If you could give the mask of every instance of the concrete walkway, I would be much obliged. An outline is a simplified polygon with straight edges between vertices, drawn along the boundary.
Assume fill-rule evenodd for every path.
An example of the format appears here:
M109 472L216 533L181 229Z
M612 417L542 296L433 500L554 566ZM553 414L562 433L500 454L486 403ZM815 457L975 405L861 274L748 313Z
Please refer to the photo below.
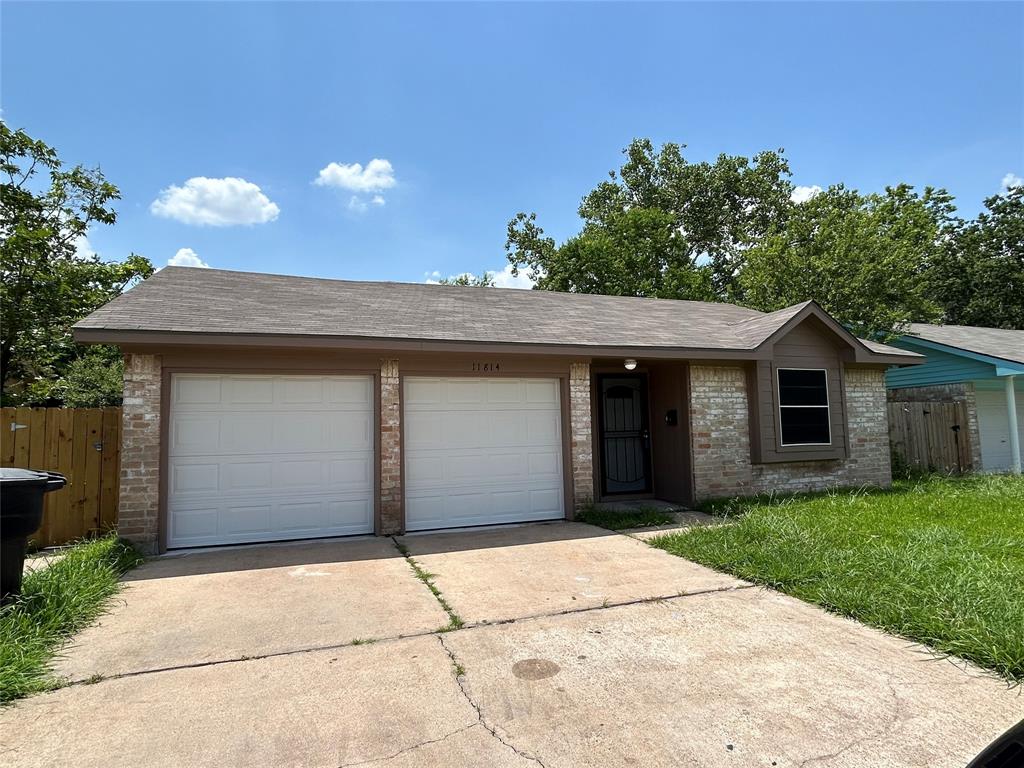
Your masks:
M467 626L455 632L434 632L450 618L391 541L379 539L229 550L152 561L134 572L119 606L69 650L63 668L74 677L101 674L103 679L34 697L0 712L0 763L23 766L65 764L73 753L76 766L134 765L303 766L627 766L951 766L959 767L1024 714L1024 697L978 669L937 659L917 646L655 550L632 538L577 524L554 524L405 537L400 542Z

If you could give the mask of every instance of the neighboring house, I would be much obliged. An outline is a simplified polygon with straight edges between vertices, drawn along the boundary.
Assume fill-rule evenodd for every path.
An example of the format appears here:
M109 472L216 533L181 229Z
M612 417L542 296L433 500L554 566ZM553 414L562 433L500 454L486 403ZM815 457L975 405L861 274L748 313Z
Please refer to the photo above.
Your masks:
M906 333L891 344L904 349L926 355L928 361L919 366L891 370L886 376L891 399L925 401L961 401L965 403L972 445L976 446L974 459L975 469L991 472L1021 471L1021 446L1024 442L1024 331L949 325L912 324Z
M119 344L126 356L119 532L148 551L205 545L431 529L566 518L594 500L656 498L684 504L709 497L845 485L886 485L891 482L884 374L889 366L921 362L915 354L855 338L813 302L766 314L733 305L472 287L329 280L168 267L74 326L78 342Z

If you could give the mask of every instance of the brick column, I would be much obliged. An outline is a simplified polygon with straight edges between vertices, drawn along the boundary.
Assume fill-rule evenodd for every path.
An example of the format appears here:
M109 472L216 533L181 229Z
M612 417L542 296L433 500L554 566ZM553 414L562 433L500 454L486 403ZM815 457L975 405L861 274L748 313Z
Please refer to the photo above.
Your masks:
M569 382L570 398L571 456L574 509L577 511L593 502L593 467L591 385L590 366L588 362L578 362L570 364L570 378Z
M120 484L118 518L118 533L146 554L156 554L159 544L159 514L161 375L161 358L155 355L125 354L122 429L120 463Z
M400 383L398 361L393 359L382 359L380 366L380 411L381 415L380 438L380 509L381 517L380 536L403 533L403 498L402 481Z

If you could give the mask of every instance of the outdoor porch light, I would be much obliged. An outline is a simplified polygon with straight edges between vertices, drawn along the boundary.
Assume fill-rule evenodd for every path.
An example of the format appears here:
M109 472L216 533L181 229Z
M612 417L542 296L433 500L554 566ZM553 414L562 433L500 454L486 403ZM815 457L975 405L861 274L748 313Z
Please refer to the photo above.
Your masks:
M630 371L634 370L637 366L637 360L630 358L629 359L625 359L624 364L625 369Z

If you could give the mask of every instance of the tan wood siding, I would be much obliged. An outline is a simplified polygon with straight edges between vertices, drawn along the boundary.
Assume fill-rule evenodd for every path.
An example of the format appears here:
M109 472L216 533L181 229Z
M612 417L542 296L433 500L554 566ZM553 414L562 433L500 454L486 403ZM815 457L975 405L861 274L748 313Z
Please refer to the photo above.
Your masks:
M795 327L774 344L772 358L755 362L747 379L751 384L751 454L753 462L764 463L838 459L848 457L848 431L846 421L843 351L836 342L834 334L816 319L810 318ZM777 373L780 368L825 369L827 378L830 424L830 446L786 446L782 445L778 401Z

